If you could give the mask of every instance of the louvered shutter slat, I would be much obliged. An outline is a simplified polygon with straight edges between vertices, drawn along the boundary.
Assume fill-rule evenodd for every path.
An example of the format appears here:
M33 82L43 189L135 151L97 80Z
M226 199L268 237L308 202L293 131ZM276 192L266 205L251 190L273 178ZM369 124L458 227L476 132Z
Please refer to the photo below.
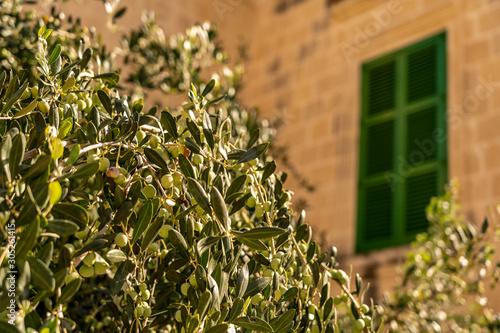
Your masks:
M408 116L407 127L407 161L413 164L418 163L422 163L426 161L435 159L437 155L437 148L433 137L433 133L436 128L436 114L437 110L436 107L431 107Z
M367 168L367 175L371 175L391 170L392 169L393 149L394 125L393 120L379 124L370 126L367 130L367 158L366 162Z
M367 188L365 196L365 206L366 222L364 232L364 239L371 241L380 241L391 237L392 231L392 216L391 212L392 202L392 194L389 186L384 183L384 184Z
M422 98L437 94L437 48L435 44L420 50L413 52L408 55L408 66L407 85L408 89L407 102L413 102Z
M390 109L394 108L395 104L395 77L396 79L395 61L390 62L370 69L368 76L368 100L367 106L368 114L371 116Z

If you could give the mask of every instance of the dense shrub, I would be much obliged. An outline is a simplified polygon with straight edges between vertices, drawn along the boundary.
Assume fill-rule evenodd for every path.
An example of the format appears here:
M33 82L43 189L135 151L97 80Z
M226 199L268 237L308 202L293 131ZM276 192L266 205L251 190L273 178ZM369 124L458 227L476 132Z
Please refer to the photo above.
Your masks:
M113 88L118 78L115 73L95 74L87 69L91 59L91 51L84 50L82 58L74 59L59 45L48 52L47 44L51 31L42 26L39 32L38 72L35 85L30 84L27 74L1 73L2 103L0 122L1 142L2 225L8 227L2 243L17 242L12 264L17 268L15 298L5 291L0 298L2 309L15 299L19 331L63 330L71 331L140 331L149 329L180 332L242 330L286 332L294 330L334 331L336 323L335 309L340 301L349 304L355 330L368 332L372 326L371 309L358 301L362 280L357 278L354 293L349 291L350 280L343 271L335 269L335 253L321 254L302 215L297 220L289 207L290 193L282 187L286 176L274 173L276 165L264 155L268 144L254 134L248 140L233 133L231 120L216 108L221 100L210 95L216 81L188 91L189 102L178 113L165 109L155 118L156 108L145 111L141 99L130 102ZM334 299L329 293L332 282L341 286L342 295ZM1 258L13 256L6 245ZM7 267L2 267L2 277L7 275ZM320 308L312 301L317 297ZM4 283L7 292L11 284Z
M499 266L494 264L494 252L499 230L497 225L490 226L486 218L479 231L474 224L467 222L457 201L458 191L457 185L453 184L444 196L432 199L426 211L430 226L428 232L418 235L402 267L403 276L402 284L387 296L383 303L384 313L384 320L391 332L497 332L500 327L500 317L491 310L488 300L498 279Z

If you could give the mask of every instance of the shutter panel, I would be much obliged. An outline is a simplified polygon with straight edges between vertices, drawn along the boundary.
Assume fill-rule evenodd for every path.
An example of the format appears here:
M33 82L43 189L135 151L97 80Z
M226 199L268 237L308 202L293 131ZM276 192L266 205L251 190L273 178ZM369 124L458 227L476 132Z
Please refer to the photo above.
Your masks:
M358 209L358 230L356 248L357 252L364 252L389 246L406 244L412 240L416 234L427 230L428 224L425 209L432 197L440 193L447 178L446 140L434 141L435 129L446 133L446 69L445 36L439 35L429 39L370 62L363 66L362 89L362 105L360 161ZM411 166L411 173L409 177L403 176L395 186L389 187L384 176L387 171L398 174L401 158Z
M437 153L437 149L436 144L433 138L433 132L437 126L436 119L437 121L437 107L431 107L408 116L407 127L407 160L412 164L419 164L428 160L436 159Z
M383 184L367 188L365 194L365 204L364 202L365 213L364 230L363 239L370 242L374 241L387 240L392 236L392 193L390 188L385 182Z
M371 116L387 110L395 108L395 92L396 86L395 82L396 78L396 65L395 61L391 61L391 62L374 67L369 70L367 78L368 80L368 85L367 112L369 116Z
M394 126L393 120L379 124L370 126L367 129L366 143L367 151L366 165L367 175L371 175L387 171L392 170L393 160L393 148Z
M407 86L407 102L412 102L422 98L431 96L437 93L437 44L432 44L432 45L411 53L408 55Z
M435 172L425 174L411 177L407 180L406 187L406 211L405 215L406 219L405 228L407 235L414 235L420 232L427 231L428 223L425 212L425 208L429 203L431 197L437 195L437 173Z

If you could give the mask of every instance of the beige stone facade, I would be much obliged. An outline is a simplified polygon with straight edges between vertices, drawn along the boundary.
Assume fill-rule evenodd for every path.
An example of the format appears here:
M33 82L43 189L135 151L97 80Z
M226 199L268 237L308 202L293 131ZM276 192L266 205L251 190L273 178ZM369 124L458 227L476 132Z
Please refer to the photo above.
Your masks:
M123 0L121 4L129 8L127 14L119 22L122 26L138 24L140 10L151 9L167 33L182 31L196 21L211 20L218 24L222 41L230 53L235 54L239 43L243 40L248 46L245 86L243 98L246 104L259 106L263 117L273 119L280 116L285 122L279 133L279 143L288 145L288 153L293 163L316 189L313 193L306 192L291 178L287 186L296 192L296 199L302 198L308 201L307 220L328 244L335 244L346 263L352 264L361 274L378 280L376 295L395 282L394 266L402 258L403 248L383 250L360 256L355 253L361 89L361 69L363 63L445 31L447 36L448 173L450 178L457 178L461 185L461 198L468 217L478 223L487 212L488 206L500 202L500 1L494 0L201 0L168 1L150 0L139 1ZM104 21L101 2L85 0L83 8L65 10L83 16L83 23L98 26Z

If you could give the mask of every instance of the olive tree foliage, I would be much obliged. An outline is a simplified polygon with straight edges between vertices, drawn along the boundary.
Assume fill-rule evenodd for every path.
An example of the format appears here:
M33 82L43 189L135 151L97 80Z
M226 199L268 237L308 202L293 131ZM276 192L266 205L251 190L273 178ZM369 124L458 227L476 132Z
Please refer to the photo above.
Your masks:
M247 107L241 103L238 93L243 85L242 76L245 68L237 62L231 65L228 57L217 42L217 31L215 25L209 23L196 24L184 34L167 36L155 20L153 12L143 14L140 26L129 30L120 37L120 48L109 50L95 31L80 24L80 20L66 15L55 6L51 9L51 16L39 16L33 10L22 10L26 0L6 0L0 3L0 14L4 24L0 25L0 69L20 69L20 63L24 69L31 69L32 72L38 66L34 55L36 52L36 33L43 24L54 31L51 40L47 41L49 50L57 45L66 46L72 57L81 56L87 47L92 51L91 53L96 65L91 68L95 73L111 73L118 63L123 73L117 73L117 76L106 78L117 82L118 74L120 74L125 78L119 87L122 91L127 91L127 97L135 99L145 97L145 105L151 104L152 97L165 96L167 104L172 99L177 102L179 100L171 97L183 97L190 88L190 84L203 85L212 78L217 81L211 94L216 97L224 96L224 100L217 105L233 120L233 131L248 140L251 135L261 135L265 141L273 141L283 119L278 115L277 120L270 124L267 120L259 120L257 109ZM287 146L273 142L269 151L292 175L297 180L303 190L314 191L314 186L308 180L295 166L287 151ZM118 35L117 22L126 11L126 7L120 7L120 0L113 1L103 0L105 9L108 15L108 27Z
M336 250L323 254L311 237L311 229L305 222L305 213L295 216L290 206L291 193L284 188L285 174L275 174L276 164L265 154L268 144L258 135L243 136L234 131L233 122L219 106L224 100L213 95L215 79L201 85L191 84L187 93L188 103L175 110L145 110L142 99L132 100L119 92L117 73L92 71L97 65L89 48L79 53L49 42L54 31L43 25L37 33L36 74L20 69L0 72L0 213L1 233L0 274L2 282L0 331L5 332L134 332L145 331L168 332L340 332L347 329L357 332L375 331L374 308L362 304L362 281L357 275L353 289L348 274L336 267ZM337 316L336 308L347 306L350 312L347 327ZM14 285L7 279L13 267L16 273ZM339 296L331 297L333 285L338 286Z
M480 230L474 225L466 221L457 200L457 186L454 182L445 195L432 199L426 211L430 226L428 232L418 235L410 251L402 268L403 275L402 284L387 296L383 303L383 319L391 332L497 332L500 328L500 316L489 308L488 297L497 283L500 271L498 264L494 265L495 243L498 239L499 230L497 225L491 226L487 219L482 224Z

